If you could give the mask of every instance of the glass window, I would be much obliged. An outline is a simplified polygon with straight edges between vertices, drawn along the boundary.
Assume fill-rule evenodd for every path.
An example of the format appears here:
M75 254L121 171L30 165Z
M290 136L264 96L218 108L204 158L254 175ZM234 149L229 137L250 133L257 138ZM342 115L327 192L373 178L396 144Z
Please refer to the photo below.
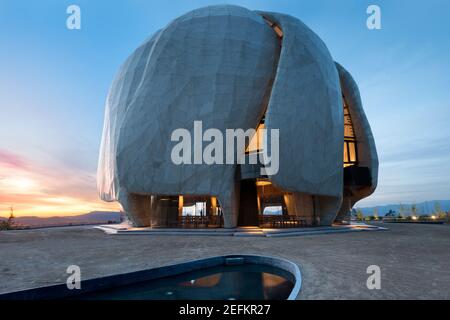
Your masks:
M346 167L357 164L357 152L356 145L357 143L352 120L349 108L346 102L345 97L343 97L344 109L344 144L343 157L344 167Z
M344 163L345 163L349 162L348 153L347 142L344 142Z
M345 125L344 128L344 136L347 138L354 138L354 134L353 127L350 125Z
M283 213L283 211L282 206L269 206L264 208L263 215L282 215Z
M206 214L206 202L196 202L196 203L190 206L183 206L182 211L182 215L185 216L205 216Z
M263 17L266 22L275 32L279 38L282 38L283 36L283 30L276 24L270 20L268 18L263 16Z
M349 158L350 162L356 162L356 153L355 142L348 142L349 152Z
M261 122L258 126L255 134L251 139L249 144L246 150L246 153L261 152L263 149L263 139L264 137L263 130L265 126L264 122Z

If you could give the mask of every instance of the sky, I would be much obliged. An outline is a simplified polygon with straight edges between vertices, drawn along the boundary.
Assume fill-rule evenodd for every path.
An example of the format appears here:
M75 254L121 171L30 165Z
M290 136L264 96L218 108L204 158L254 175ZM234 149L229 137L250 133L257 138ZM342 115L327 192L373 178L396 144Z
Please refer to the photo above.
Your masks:
M443 0L411 1L351 0L341 1L327 0L220 1L152 0L80 1L46 0L42 1L0 0L0 216L7 216L12 205L16 216L31 215L45 216L78 214L94 210L118 210L117 204L101 202L98 197L95 178L103 120L105 99L110 85L120 65L146 38L178 16L196 8L212 4L230 3L256 10L275 11L292 15L302 20L324 40L334 59L349 69L359 86L365 110L375 137L380 165L378 188L372 196L361 201L357 206L371 206L394 203L411 203L427 200L450 199L450 25L450 1ZM381 7L381 30L369 30L366 26L367 8L371 3ZM66 28L67 6L75 4L81 8L81 30L70 30Z

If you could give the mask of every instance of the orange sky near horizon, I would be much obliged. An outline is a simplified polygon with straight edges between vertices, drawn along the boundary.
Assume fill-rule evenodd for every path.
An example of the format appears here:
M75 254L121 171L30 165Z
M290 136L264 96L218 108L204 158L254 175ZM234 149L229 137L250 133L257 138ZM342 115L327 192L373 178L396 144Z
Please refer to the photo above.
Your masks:
M13 207L15 216L37 216L41 217L77 215L93 211L120 211L119 204L115 202L110 203L100 200L96 188L96 177L95 173L73 168L50 168L34 163L15 153L0 149L0 217L8 217L10 213L10 207Z

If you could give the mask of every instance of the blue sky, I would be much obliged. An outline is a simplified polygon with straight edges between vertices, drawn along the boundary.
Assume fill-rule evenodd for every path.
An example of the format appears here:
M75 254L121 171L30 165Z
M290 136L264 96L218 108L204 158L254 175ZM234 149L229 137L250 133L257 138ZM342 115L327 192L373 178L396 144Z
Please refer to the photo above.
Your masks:
M20 175L20 170L37 171L40 177L24 177L21 184L40 194L57 195L70 194L73 201L78 200L96 204L95 174L103 121L104 103L109 86L121 63L144 39L176 17L192 9L225 1L194 1L178 0L156 1L73 1L51 0L42 1L0 0L0 161L0 184L14 171ZM335 1L307 1L268 0L264 1L227 1L250 9L283 12L292 15L302 20L324 40L334 58L349 70L359 84L365 109L376 140L380 163L379 186L374 195L362 201L360 206L439 199L450 199L450 24L449 20L450 2L445 0L417 1L369 1L357 0ZM380 5L382 14L382 30L368 30L366 26L366 9L369 4ZM81 7L82 30L68 30L66 26L66 9L71 3ZM0 213L13 203L8 198L0 195ZM33 188L28 178L37 180Z

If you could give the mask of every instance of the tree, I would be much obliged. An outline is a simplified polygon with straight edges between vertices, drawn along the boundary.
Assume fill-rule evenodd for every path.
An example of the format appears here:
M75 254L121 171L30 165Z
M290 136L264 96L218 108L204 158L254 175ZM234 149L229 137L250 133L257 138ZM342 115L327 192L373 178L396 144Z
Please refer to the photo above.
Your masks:
M449 217L449 213L444 213L446 212L442 211L438 214L438 217L437 215L438 219L445 219Z
M361 209L357 209L356 213L356 217L357 221L362 221L364 220L364 216L362 211Z
M417 209L416 204L413 204L411 207L411 212L413 217L416 216L417 216L417 211L418 213Z
M373 218L374 220L378 220L379 218L378 212L378 208L376 206L373 210Z
M440 216L443 212L443 210L442 210L439 202L437 200L434 204L434 213L436 216Z
M0 230L11 230L16 228L17 227L15 222L14 211L13 207L11 205L10 210L10 214L7 220L1 221L0 222Z
M404 212L405 214L405 209L403 205L403 204L400 203L399 212L399 218L403 218L405 217Z

